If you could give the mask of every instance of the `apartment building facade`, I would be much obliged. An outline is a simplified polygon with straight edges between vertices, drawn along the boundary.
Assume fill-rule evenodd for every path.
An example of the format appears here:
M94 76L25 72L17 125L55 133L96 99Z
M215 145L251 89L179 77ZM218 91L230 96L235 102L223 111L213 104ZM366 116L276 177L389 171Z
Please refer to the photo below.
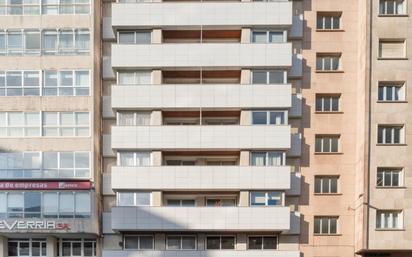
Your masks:
M103 38L103 141L104 167L102 256L299 256L300 216L297 205L300 189L299 159L301 153L299 127L301 114L300 83L303 68L300 53L303 23L298 14L294 15L295 3L288 1L260 2L235 2L231 1L209 2L196 1L130 2L120 1L116 3L106 2L103 6Z
M100 159L99 133L100 119L99 111L100 94L99 49L100 41L99 33L98 2L85 1L1 1L0 6L0 256L6 257L29 256L55 257L60 256L96 256L99 231Z

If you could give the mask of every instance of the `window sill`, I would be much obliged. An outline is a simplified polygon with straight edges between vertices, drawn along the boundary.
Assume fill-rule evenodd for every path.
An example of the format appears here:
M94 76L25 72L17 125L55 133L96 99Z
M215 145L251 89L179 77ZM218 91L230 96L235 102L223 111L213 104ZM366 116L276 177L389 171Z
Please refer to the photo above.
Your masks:
M378 143L375 145L380 146L407 146L407 144L406 143L394 144L390 144Z
M404 100L397 101L395 100L386 101L384 100L378 100L377 103L408 103L408 101Z
M344 153L342 152L316 152L313 154L318 155L340 155Z
M342 114L345 112L341 111L315 111L315 114Z
M342 29L316 29L316 32L343 32L346 30Z
M397 228L391 229L382 229L376 228L375 231L405 231L407 230L403 228L395 229Z
M396 58L398 57L390 58L378 57L377 60L406 60L410 59L406 57L400 57Z
M314 233L314 236L342 236L342 234L318 234Z
M392 186L394 187L388 186L377 186L374 188L379 189L406 189L406 187L404 186L396 186L398 187Z
M378 14L378 17L409 17L409 15L407 14Z
M342 70L316 70L315 73L344 73L344 71Z
M341 193L314 193L315 196L340 196L344 194Z

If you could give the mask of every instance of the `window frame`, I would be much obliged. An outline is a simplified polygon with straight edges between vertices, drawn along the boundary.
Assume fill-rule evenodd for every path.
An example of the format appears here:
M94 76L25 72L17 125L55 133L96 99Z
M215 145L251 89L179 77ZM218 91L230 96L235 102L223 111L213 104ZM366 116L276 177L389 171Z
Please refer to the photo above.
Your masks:
M314 216L314 229L313 231L314 235L339 235L340 228L339 223L339 216ZM336 230L335 232L331 232L331 221L334 220L336 221ZM325 232L323 232L323 220L326 219L328 223L327 226L327 231ZM316 232L316 227L317 221L316 223L317 218L319 221L319 232Z
M316 94L315 99L315 112L320 113L340 113L342 108L341 107L341 94ZM333 110L334 108L334 101L338 102L337 103L337 110ZM329 109L326 108L326 102L329 102ZM320 110L318 107L319 100L320 102Z
M46 257L47 255L47 244L46 239L40 238L26 238L28 239L16 238L18 239L9 238L8 241L8 245L10 245L10 243L17 243L17 249L16 249L18 254L16 255L9 255L9 257L26 257L31 256ZM20 252L21 247L20 246L21 243L28 243L29 245L29 255L21 255ZM41 255L33 255L33 243L39 243L39 254ZM9 249L9 254L10 254L10 250Z
M316 26L316 30L319 31L341 31L343 30L342 21L342 17L343 13L341 12L317 12ZM330 22L331 28L325 28L326 26L326 19L330 19ZM338 19L338 28L334 28L334 24L335 19ZM319 25L320 18L322 21L322 25L323 26L319 27L320 23Z
M152 166L152 156L151 152L145 151L118 151L117 154L117 166L128 167L145 167ZM122 161L121 156L123 154L133 154L133 166L126 166L122 164L121 159ZM148 157L149 162L148 165L137 165L138 163L138 155L149 155L147 156L142 156L144 157Z
M376 215L375 230L400 230L404 229L404 214L403 210L398 210L394 209L389 210L383 209L377 209L376 211ZM389 220L388 227L385 227L385 218L387 218L383 215L389 215ZM397 225L395 228L394 223L394 214L396 214L396 221Z
M283 82L280 84L288 84L287 77L287 72L286 70L278 69L269 70L265 69L255 69L250 71L250 84L253 85L279 85L279 83L271 83L270 78L271 71L272 72L283 72ZM264 71L266 74L266 82L264 83L255 83L254 80L254 73L259 73L259 72L263 73Z
M408 4L406 0L394 0L396 1L388 0L380 0L379 3L378 12L378 16L384 17L399 16L406 16L407 14L407 10ZM388 3L389 1L393 2L394 6L393 7L393 13L388 13ZM396 3L397 1L402 2L402 11L400 14L398 11L398 7ZM384 2L384 6L382 10L382 8L381 3Z
M282 166L286 165L286 152L282 151L251 151L250 154L250 158L249 162L250 166L273 167ZM269 155L275 153L277 154L280 153L282 154L281 163L280 165L269 165L270 161ZM264 165L253 165L253 154L265 154Z
M77 257L94 257L96 256L97 244L95 239L81 238L77 239L73 238L61 238L57 240L57 249L58 247L57 257L65 257L66 255L63 256L63 244L65 243L69 243L70 245L70 256ZM73 244L75 243L80 243L81 245L81 254L80 256L76 255L73 255ZM92 255L85 255L85 243L92 243Z
M91 113L88 111L59 111L55 112L47 111L42 111L41 114L42 120L41 131L42 137L53 138L59 137L70 138L75 138L77 137L86 138L91 136L91 130L92 126ZM56 114L56 124L51 125L49 124L45 124L45 118L44 118L46 114ZM62 115L71 113L73 123L69 125L62 124ZM87 125L79 124L77 119L80 114L86 115L84 114L88 115ZM48 129L52 129L58 132L54 135L45 135L48 133L44 132ZM72 129L72 135L63 135L63 130ZM78 133L81 131L85 131L87 128L87 135L82 135Z
M376 187L379 188L399 188L403 187L404 183L404 175L403 168L387 167L379 167L377 168L376 181ZM398 181L398 185L394 185L394 182L393 184L395 174L398 176L397 181ZM390 183L386 184L388 177L386 173L389 173L390 179ZM381 184L380 181L380 176L381 178Z
M279 246L279 236L277 235L248 235L247 238L247 250L256 250L260 251L271 250L278 250ZM276 244L274 249L270 248L271 249L265 249L264 246L265 245L264 240L265 237L269 237L272 238L272 237L276 238ZM254 238L253 237L259 238L260 237L262 241L261 248L262 249L254 249L250 248L250 238Z
M154 250L155 248L155 239L154 235L150 234L136 234L138 235L130 234L127 234L123 235L123 251L139 251ZM138 248L126 248L126 237L137 237L138 239ZM152 248L150 249L145 249L147 248L142 249L141 246L141 237L150 237L148 236L152 237Z
M116 192L116 206L128 207L143 206L152 206L153 202L153 199L152 192L147 191L133 192L125 191L123 192ZM120 194L133 194L133 204L131 205L119 205L120 203ZM137 204L137 198L138 194L149 194L149 203L150 204L146 205Z
M267 191L256 190L254 191L250 191L249 196L249 206L252 207L283 207L285 203L285 196L284 192L275 190ZM263 205L259 204L253 204L254 193L264 193L265 195L265 202ZM278 205L273 205L269 204L270 200L270 194L273 193L279 194L280 198L279 202L281 203Z
M317 154L337 154L341 153L341 144L340 146L341 135L328 135L318 134L316 135L315 136L315 146L314 153ZM336 151L333 151L333 145L335 139L336 141ZM324 148L324 146L325 148L325 144L328 144L329 148L326 152ZM318 148L318 140L320 140L320 149L316 149ZM330 142L329 143L325 143L324 140L328 140Z
M92 215L93 209L93 204L92 195L89 191L85 191L87 192L77 190L75 191L58 191L54 190L46 191L47 190L41 191L32 190L30 191L18 191L0 192L0 194L6 197L6 213L0 213L0 216L4 215L9 218L14 218L18 217L22 218L26 216L26 214L30 214L33 212L25 212L25 194L30 193L40 193L40 218L50 218L63 219L74 219L72 218L81 219L90 219ZM76 200L76 194L88 194L89 198L90 209L90 213L85 214L77 215ZM67 214L64 214L60 209L61 206L60 197L63 194L73 194L73 202L72 211L71 217L67 217ZM55 194L57 197L57 209L56 213L51 214L45 212L44 197L45 194ZM23 200L22 205L22 211L9 211L9 203L9 195L11 194L18 195L22 197Z
M329 72L333 73L334 72L343 72L343 68L342 53L316 53L316 72L325 72L325 73ZM335 61L336 60L338 61L337 68L338 69L334 69ZM319 69L319 61L321 61L321 66ZM328 66L327 64L327 60L329 60Z
M377 102L404 102L406 98L406 92L407 94L406 86L406 82L404 81L379 81L378 84L378 92L377 90L378 98ZM388 94L388 89L390 89L391 93L392 99L389 99ZM395 99L397 95L398 99ZM382 96L381 93L381 88L382 90Z
M117 31L117 38L116 42L117 44L126 45L132 45L136 44L139 45L152 44L153 42L153 30L121 30ZM124 43L120 42L120 34L122 34L123 33L132 33L134 34L134 38L133 43ZM144 33L149 33L150 35L150 42L138 43L137 40L137 34L139 34L139 33L143 34Z
M221 251L234 250L236 249L236 245L237 241L236 235L206 235L205 238L205 250L216 250ZM222 249L222 237L233 237L233 249ZM208 248L208 238L212 238L210 237L219 237L219 249Z
M405 144L405 125L403 124L377 124L377 145L401 145ZM386 142L387 136L387 130L390 129L390 142ZM395 142L397 137L396 132L399 131L399 142ZM380 143L380 135L382 140Z
M339 182L340 176L338 175L317 175L315 176L314 193L317 195L333 195L340 194L340 186ZM336 180L336 192L332 192L332 180ZM324 190L323 185L324 187L324 181L325 179L328 180L327 183L327 190ZM317 189L317 180L320 180L320 185L319 192Z
M169 234L167 235L166 236L166 251L196 251L198 248L198 239L197 235L190 235L192 234L184 235L173 234ZM195 245L194 249L183 249L183 238L185 237L189 237L194 238ZM179 240L180 244L179 249L169 249L169 237L179 237Z
M251 111L251 119L250 124L253 125L259 126L260 125L276 125L274 126L288 125L288 111L286 110L255 110ZM265 113L266 117L266 124L263 124L255 123L254 114L256 114L257 113ZM276 123L277 118L275 118L275 123L271 123L271 115L273 114L281 114L281 120L279 124Z
M287 30L279 28L280 29L252 29L250 35L250 42L253 44L278 44L287 43L287 40L288 34ZM282 33L282 42L270 42L270 34L273 33ZM266 34L266 38L264 43L254 41L254 33L264 33Z

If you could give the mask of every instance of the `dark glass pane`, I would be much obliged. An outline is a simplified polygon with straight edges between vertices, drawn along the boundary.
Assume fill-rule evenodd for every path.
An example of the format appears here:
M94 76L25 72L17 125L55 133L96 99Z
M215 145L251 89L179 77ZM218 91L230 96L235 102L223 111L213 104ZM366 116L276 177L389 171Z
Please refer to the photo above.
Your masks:
M220 237L207 237L207 249L220 249Z
M378 100L382 101L387 99L384 99L384 89L385 89L382 85L380 88L379 86L378 93Z
M393 95L392 93L393 87L387 86L386 89L386 98L387 100L391 100L393 99Z
M383 143L383 128L378 128L378 143Z
M321 97L317 97L316 100L316 111L323 111L322 106L322 99Z
M325 29L331 29L332 27L332 20L331 22L332 17L325 17Z
M325 97L324 100L324 111L331 111L331 98L329 97Z
M338 17L334 17L333 20L333 29L339 29L340 27L340 18Z
M26 192L24 195L24 200L25 212L36 212L40 213L41 209L41 194L38 192Z
M263 240L263 249L277 249L277 238L275 237L264 237Z
M320 138L316 138L315 141L315 152L322 152L322 139Z
M72 255L75 256L81 256L81 242L73 242L72 245Z
M11 256L18 256L18 243L16 242L9 242L8 245L8 255Z
M327 178L323 178L322 181L322 193L330 193L329 188L329 179Z
M315 193L322 193L321 191L322 179L318 178L316 178L315 181Z
M392 143L392 129L388 128L386 128L385 131L385 143Z
M338 152L338 138L334 137L336 138L332 138L331 152Z
M332 111L339 111L339 98L337 97L333 97L332 100Z
M262 249L262 237L249 237L248 244L248 249Z
M329 220L330 224L330 234L336 234L337 232L337 220L334 218Z
M337 193L337 178L332 178L331 181L331 188L330 193Z
M224 236L222 237L221 238L221 249L235 249L235 237L230 237L232 236L226 237L228 236Z
M377 174L377 186L383 186L383 178L384 174L383 176L384 173L381 171L378 171Z
M314 223L314 233L319 234L321 232L320 229L320 225L321 223L319 218L315 218Z
M397 172L393 172L392 177L392 185L390 185L395 187L400 186L399 181L399 174L401 173Z
M259 124L267 124L267 113L265 112L253 112L252 115L252 122L254 125Z
M391 172L387 171L386 173L385 171L384 178L384 186L391 186Z
M330 138L324 138L323 141L323 152L331 152L330 141L331 141Z
M139 240L137 236L133 237L128 237L130 236L126 237L125 238L125 247L123 248L128 249L138 249L138 242Z
M140 249L143 250L149 250L153 249L153 237L151 236L140 236Z

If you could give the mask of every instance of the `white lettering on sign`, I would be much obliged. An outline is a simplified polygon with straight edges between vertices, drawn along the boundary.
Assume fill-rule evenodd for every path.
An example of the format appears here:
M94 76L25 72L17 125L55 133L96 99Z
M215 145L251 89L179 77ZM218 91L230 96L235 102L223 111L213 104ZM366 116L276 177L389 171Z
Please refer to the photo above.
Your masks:
M66 223L59 222L53 221L26 221L18 220L12 221L0 220L0 229L15 230L70 230L70 225Z

